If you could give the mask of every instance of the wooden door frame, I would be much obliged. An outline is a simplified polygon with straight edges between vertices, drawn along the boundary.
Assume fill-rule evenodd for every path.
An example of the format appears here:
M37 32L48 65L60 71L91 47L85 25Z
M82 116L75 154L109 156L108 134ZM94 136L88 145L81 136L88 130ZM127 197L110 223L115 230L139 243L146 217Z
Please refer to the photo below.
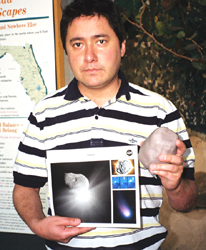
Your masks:
M56 67L56 77L57 89L58 89L65 86L65 81L64 62L64 53L62 44L60 36L60 22L62 15L61 0L53 0L53 4L54 20L54 24L55 42L55 49Z

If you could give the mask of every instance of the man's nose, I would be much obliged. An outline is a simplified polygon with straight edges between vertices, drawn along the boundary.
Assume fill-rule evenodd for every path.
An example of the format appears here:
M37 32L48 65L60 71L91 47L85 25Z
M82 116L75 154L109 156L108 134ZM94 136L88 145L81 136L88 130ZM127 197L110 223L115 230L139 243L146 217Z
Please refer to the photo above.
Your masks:
M93 45L91 44L92 45L87 45L85 49L85 61L90 63L93 62L97 61L98 57L97 58L97 53Z

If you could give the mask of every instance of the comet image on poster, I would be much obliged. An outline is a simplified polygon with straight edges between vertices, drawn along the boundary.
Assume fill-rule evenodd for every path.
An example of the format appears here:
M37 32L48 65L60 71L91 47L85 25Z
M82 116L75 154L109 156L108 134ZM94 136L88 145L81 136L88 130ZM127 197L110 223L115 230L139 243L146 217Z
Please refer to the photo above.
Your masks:
M136 215L135 196L135 191L133 190L129 190L131 191L125 190L127 191L113 191L114 213L114 223L135 223L136 221Z
M60 216L69 217L80 218L82 222L111 223L111 204L110 181L110 170L109 161L104 161L98 162L93 162L64 163L51 164L51 168L53 189L53 196L54 208L55 214Z

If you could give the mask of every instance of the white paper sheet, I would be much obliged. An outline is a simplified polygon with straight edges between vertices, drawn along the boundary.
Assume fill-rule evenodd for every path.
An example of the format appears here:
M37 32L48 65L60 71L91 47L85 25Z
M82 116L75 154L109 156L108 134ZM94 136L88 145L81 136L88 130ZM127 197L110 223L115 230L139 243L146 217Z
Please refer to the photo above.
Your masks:
M140 227L140 213L139 190L138 159L137 146L122 146L120 147L107 147L82 149L62 150L52 150L47 152L47 159L49 178L49 182L50 204L53 215L68 217L80 218L82 222L80 226L99 227L124 227L135 228Z

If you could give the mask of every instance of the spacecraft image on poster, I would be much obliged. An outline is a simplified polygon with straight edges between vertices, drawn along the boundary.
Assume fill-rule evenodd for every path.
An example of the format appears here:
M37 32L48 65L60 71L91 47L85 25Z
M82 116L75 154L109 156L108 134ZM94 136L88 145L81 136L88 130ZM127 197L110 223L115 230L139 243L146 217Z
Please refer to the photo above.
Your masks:
M133 174L133 175L135 174L135 170L134 161L133 159L129 159L127 160L113 160L111 161L112 167L112 174L115 175L129 175Z

